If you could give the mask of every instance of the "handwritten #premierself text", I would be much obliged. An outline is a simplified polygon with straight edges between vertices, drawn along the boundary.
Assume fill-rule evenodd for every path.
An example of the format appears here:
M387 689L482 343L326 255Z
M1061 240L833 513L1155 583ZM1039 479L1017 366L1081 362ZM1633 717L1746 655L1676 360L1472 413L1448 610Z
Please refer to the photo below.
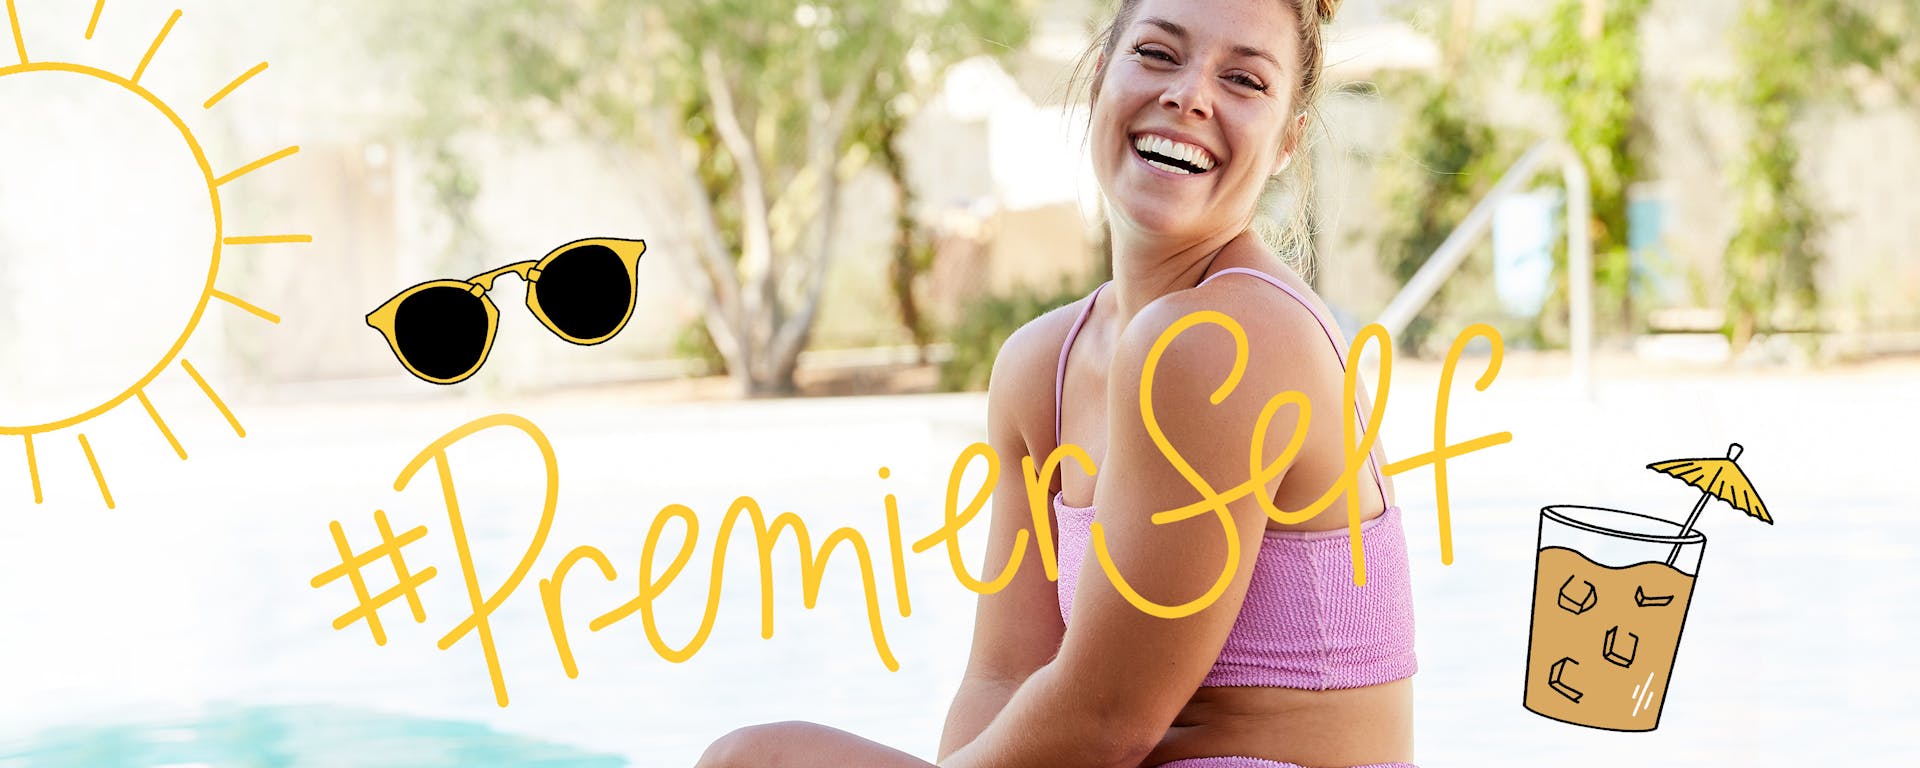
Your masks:
M514 414L496 414L475 420L446 433L418 452L399 474L393 489L401 492L430 461L435 467L469 602L469 613L437 641L443 651L473 632L479 636L497 705L506 707L509 699L489 617L514 594L541 555L557 511L559 462L550 440L533 422ZM881 662L891 671L900 668L884 634L872 549L858 529L836 528L816 547L802 517L786 511L768 520L757 500L743 494L730 505L718 525L703 616L694 635L676 648L661 635L655 605L689 563L701 530L697 514L685 504L667 504L653 518L639 555L635 596L588 621L588 630L599 631L638 613L649 644L662 659L678 663L692 658L708 640L717 619L728 541L742 516L751 521L759 555L762 636L771 638L773 623L773 552L783 532L791 528L798 550L805 606L815 606L829 557L845 544L857 559L872 642ZM1198 324L1220 325L1238 341L1233 370L1212 397L1221 402L1238 382L1249 358L1244 329L1224 313L1203 310L1181 318L1157 339L1146 360L1138 399L1142 417L1161 454L1184 474L1199 496L1193 503L1152 515L1154 524L1168 524L1212 513L1221 522L1228 549L1219 577L1208 591L1185 603L1166 605L1149 600L1131 588L1107 548L1100 523L1093 523L1091 546L1102 571L1131 604L1152 615L1174 619L1204 610L1226 590L1241 554L1226 504L1259 490L1283 473L1302 446L1311 418L1306 396L1296 390L1276 394L1266 403L1250 446L1248 479L1218 491L1192 470L1157 425L1152 408L1152 380L1159 359L1175 337ZM535 533L512 572L489 592L482 589L458 502L447 450L471 435L497 427L519 430L537 446L545 479L544 499ZM985 507L999 478L1000 458L987 443L973 443L957 456L948 479L942 525L911 545L916 554L943 545L955 576L970 591L993 594L1013 580L1031 541L1049 580L1059 577L1047 501L1051 480L1066 458L1090 476L1097 472L1091 457L1077 445L1062 444L1037 465L1032 456L1020 457L1032 527L1018 532L1008 565L990 580L972 575L962 559L960 533ZM341 561L311 578L316 589L346 576L355 593L357 605L331 622L336 631L365 620L377 645L386 643L378 610L404 597L416 622L426 621L418 588L436 575L436 568L409 571L400 548L427 535L423 525L395 536L384 511L374 512L381 543L355 552L337 519L329 527ZM1347 461L1341 477L1317 501L1300 510L1279 510L1264 493L1255 494L1271 519L1287 524L1312 519L1345 494L1355 584L1365 586L1366 572L1360 537L1357 482L1384 416L1393 360L1386 330L1375 324L1364 327L1349 352L1343 401L1354 402L1361 353L1371 344L1380 346L1380 365L1364 439L1357 445L1354 420L1346 419L1342 437ZM1386 477L1433 465L1442 563L1453 562L1446 465L1449 459L1511 441L1511 432L1497 432L1454 444L1446 440L1446 421L1454 370L1471 339L1487 338L1492 352L1475 388L1484 392L1498 373L1504 348L1497 330L1475 323L1458 334L1445 360L1436 397L1432 450L1382 467ZM558 658L568 678L579 676L562 605L564 582L575 565L589 560L609 583L620 577L610 558L597 547L581 544L566 553L537 587ZM900 617L911 615L905 571L906 548L896 498L888 493L884 499L893 592ZM1284 406L1296 405L1293 438L1279 456L1264 462L1262 447L1271 421ZM391 563L396 583L378 594L370 594L361 570L383 558ZM663 570L655 563L664 532L673 520L682 525L677 550ZM966 469L984 459L986 476L964 507L959 502Z

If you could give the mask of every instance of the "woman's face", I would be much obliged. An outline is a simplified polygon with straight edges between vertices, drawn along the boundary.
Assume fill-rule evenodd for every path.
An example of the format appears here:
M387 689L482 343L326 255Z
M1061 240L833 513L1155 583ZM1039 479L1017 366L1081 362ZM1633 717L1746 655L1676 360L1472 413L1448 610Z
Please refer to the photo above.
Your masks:
M1296 21L1278 0L1144 0L1120 35L1105 68L1093 107L1092 140L1095 173L1116 223L1157 235L1204 237L1222 231L1237 231L1247 224L1264 184L1281 159L1281 141L1293 110L1294 85L1298 78Z

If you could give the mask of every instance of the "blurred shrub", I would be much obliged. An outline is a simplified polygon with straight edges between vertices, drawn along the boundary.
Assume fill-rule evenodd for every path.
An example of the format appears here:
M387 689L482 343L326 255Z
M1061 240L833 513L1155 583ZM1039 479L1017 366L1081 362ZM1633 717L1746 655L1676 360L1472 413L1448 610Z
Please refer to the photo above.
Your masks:
M675 358L683 360L698 360L702 365L702 371L697 375L725 375L728 370L725 358L703 320L697 317L681 326L674 340L673 353Z
M1088 294L1103 278L1064 279L1053 289L1021 287L1007 293L986 295L973 304L958 323L950 327L947 337L952 346L952 356L941 365L940 384L943 391L984 390L988 383L994 360L1005 341L1020 326L1052 309L1074 302Z
M1593 309L1597 332L1631 333L1640 322L1633 300L1631 258L1628 246L1628 186L1640 178L1640 170L1654 139L1642 116L1649 106L1643 101L1641 22L1652 0L1616 0L1601 5L1593 0L1555 0L1540 18L1517 19L1495 34L1491 46L1495 52L1520 55L1523 65L1523 84L1552 103L1566 125L1566 140L1585 165L1589 178L1591 211L1590 230L1595 297ZM1542 313L1564 314L1567 266L1564 246L1555 246L1555 293Z
M1498 135L1483 119L1472 92L1451 78L1417 75L1384 75L1380 91L1399 101L1406 114L1396 141L1396 160L1383 168L1379 185L1388 217L1379 231L1379 258L1396 285L1406 285L1499 178L1510 155L1501 149ZM1427 351L1435 329L1449 325L1464 299L1487 293L1468 283L1491 285L1491 270L1485 259L1473 258L1463 263L1454 278L1447 280L1395 340L1398 351L1418 355Z
M1862 107L1862 93L1887 85L1902 105L1920 104L1920 46L1913 45L1911 31L1920 21L1920 0L1766 0L1745 4L1733 36L1741 76L1714 86L1725 96L1731 97L1749 130L1734 164L1732 195L1738 207L1737 227L1723 254L1726 318L1723 330L1737 355L1759 332L1819 326L1815 318L1822 304L1817 278L1825 257L1823 228L1830 213L1803 173L1802 147L1805 140L1825 141L1812 119L1818 107L1837 105L1853 110Z

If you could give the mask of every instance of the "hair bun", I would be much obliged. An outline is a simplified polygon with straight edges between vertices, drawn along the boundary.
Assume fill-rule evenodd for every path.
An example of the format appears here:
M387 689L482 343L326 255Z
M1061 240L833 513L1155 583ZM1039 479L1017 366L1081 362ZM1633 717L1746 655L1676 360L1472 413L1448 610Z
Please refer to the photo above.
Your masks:
M1332 22L1340 4L1340 0L1316 0L1318 17L1322 24L1327 24Z

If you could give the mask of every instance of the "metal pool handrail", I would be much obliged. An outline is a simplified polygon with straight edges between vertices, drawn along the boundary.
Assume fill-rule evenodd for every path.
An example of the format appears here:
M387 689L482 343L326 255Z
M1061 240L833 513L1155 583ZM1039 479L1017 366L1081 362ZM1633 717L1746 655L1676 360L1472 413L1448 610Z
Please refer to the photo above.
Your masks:
M1588 225L1591 207L1588 174L1576 153L1562 141L1549 139L1536 142L1510 167L1492 189L1465 217L1384 309L1377 320L1391 335L1400 334L1490 229L1495 205L1506 195L1515 192L1554 163L1559 166L1567 192L1566 216L1570 289L1569 304L1573 383L1581 397L1592 397L1591 360L1592 334L1592 250Z

